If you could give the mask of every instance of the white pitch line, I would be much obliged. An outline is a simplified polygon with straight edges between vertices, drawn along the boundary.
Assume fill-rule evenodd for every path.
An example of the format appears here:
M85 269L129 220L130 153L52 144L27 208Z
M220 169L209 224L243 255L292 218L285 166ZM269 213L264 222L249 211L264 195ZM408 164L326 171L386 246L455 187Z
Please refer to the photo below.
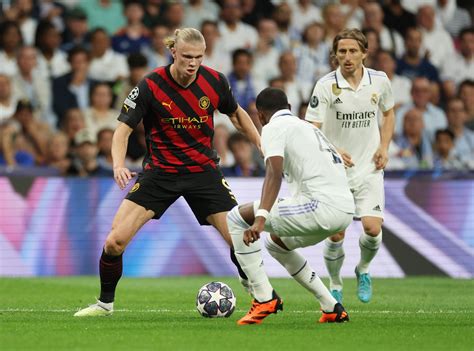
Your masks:
M442 310L428 311L424 310L410 311L375 310L372 311L367 310L347 310L351 314L474 314L474 310ZM44 313L73 313L77 311L77 309L30 309L9 308L5 309L0 309L0 313L37 313L35 312ZM194 309L187 310L155 309L141 310L117 309L113 312L124 313L196 313ZM295 314L318 313L320 311L308 310L303 311L301 310L295 310L291 311L286 310L284 314ZM242 313L248 310L237 310L234 312Z

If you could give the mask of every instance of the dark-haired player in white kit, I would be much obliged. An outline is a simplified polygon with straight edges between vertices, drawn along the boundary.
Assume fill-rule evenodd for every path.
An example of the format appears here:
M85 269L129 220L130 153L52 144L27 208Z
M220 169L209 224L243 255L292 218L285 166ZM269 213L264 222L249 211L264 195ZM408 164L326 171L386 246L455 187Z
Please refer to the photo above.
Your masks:
M376 254L382 241L382 229L384 202L383 170L388 160L388 149L393 133L395 120L393 107L394 103L390 81L385 73L364 67L363 62L367 54L367 38L357 29L345 29L334 38L332 52L340 67L319 80L316 84L306 114L306 120L315 123L338 149L342 156L347 169L347 174L356 205L356 217L361 218L364 231L360 237L359 242L361 257L355 271L358 281L358 297L363 302L369 302L372 295L372 287L369 272L369 265ZM345 232L340 233L326 240L324 251L325 262L330 276L330 288L333 295L338 301L342 301L342 282L340 272L345 254L342 246ZM378 115L380 111L383 115L382 127L378 123Z

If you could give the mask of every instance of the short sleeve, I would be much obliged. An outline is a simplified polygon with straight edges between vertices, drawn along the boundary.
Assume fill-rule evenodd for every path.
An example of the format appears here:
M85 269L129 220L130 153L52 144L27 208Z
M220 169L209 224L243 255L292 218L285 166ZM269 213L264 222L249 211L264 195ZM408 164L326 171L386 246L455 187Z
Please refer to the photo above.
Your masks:
M237 109L237 103L234 97L230 86L225 76L221 73L219 73L219 78L221 87L220 88L220 96L218 108L219 112L228 115L234 113Z
M330 106L330 99L328 98L323 85L319 82L317 82L310 98L310 100L305 117L305 121L306 120L310 122L314 122L323 123L328 110Z
M284 128L278 128L269 124L262 129L262 135L261 139L262 149L264 156L265 164L269 157L279 156L284 158L286 141L286 134Z
M122 105L121 112L118 118L118 120L126 124L132 128L135 128L149 111L151 104L152 93L151 92L146 81L146 78L144 78L130 92L125 100Z
M379 102L379 106L382 112L386 112L394 107L395 104L390 80L389 81L388 77L383 81L382 85L382 89Z

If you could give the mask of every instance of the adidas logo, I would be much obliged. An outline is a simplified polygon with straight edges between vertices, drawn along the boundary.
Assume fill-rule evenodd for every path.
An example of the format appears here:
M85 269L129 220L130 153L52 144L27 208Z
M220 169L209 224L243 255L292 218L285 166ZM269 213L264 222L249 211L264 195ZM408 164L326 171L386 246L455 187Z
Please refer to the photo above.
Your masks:
M339 96L334 102L333 104L342 104L343 103L342 100L340 100Z
M379 205L376 206L372 209L375 211L380 211L381 213L381 209Z

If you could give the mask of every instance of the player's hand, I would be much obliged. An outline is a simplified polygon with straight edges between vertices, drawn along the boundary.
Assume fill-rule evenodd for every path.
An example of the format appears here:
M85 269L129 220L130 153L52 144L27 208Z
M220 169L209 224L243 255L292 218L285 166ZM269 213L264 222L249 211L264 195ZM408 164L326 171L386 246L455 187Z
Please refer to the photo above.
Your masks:
M337 150L342 157L343 159L344 165L346 168L350 168L354 166L354 164L352 160L351 155L347 152L345 150L341 149L338 148Z
M384 169L388 161L388 152L384 147L380 146L377 150L373 157L374 162L377 170L379 170Z
M135 172L131 172L128 168L124 167L115 167L113 171L114 171L114 179L122 191L125 187L126 187L131 179L137 175L137 173Z
M244 232L244 235L243 240L246 246L248 246L252 243L260 239L260 233L263 231L265 222L265 218L261 217L257 217L254 222L252 226Z

